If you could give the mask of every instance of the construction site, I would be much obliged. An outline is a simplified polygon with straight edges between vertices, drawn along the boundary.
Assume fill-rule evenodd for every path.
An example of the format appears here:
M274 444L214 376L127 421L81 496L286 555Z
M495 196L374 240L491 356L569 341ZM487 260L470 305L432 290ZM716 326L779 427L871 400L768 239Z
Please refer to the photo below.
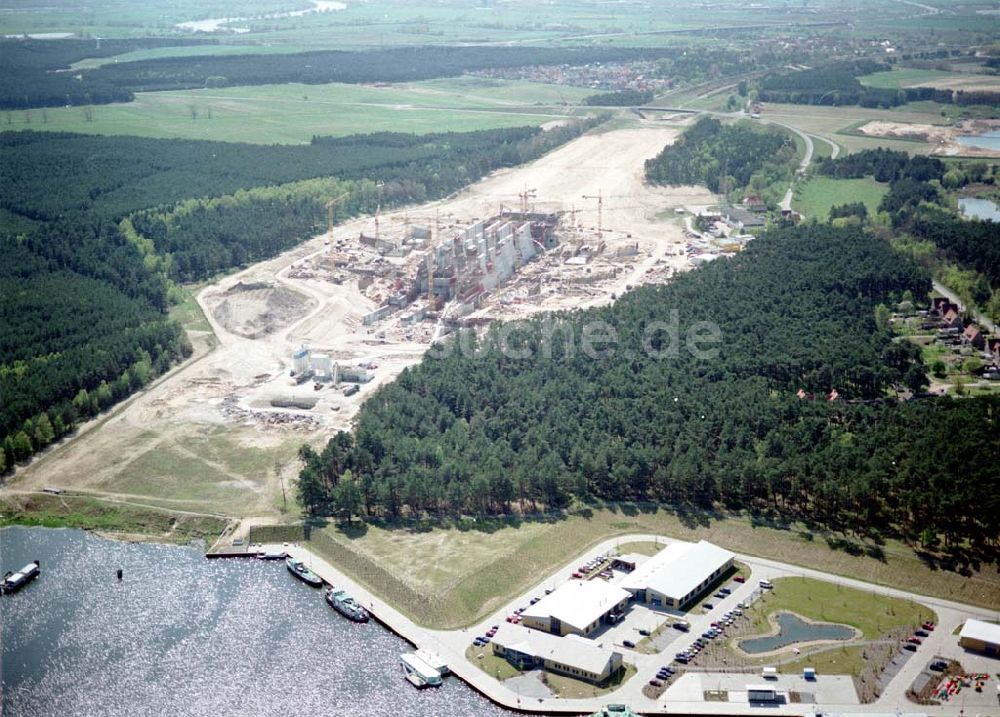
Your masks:
M294 480L298 462L289 459L303 441L321 443L338 430L347 430L364 399L424 357L431 345L461 326L485 330L492 322L605 304L640 284L662 282L700 262L684 220L717 201L705 188L652 186L644 181L643 164L679 134L678 123L644 122L639 126L578 138L529 165L500 171L445 200L330 225L327 231L274 258L252 266L200 289L196 299L206 320L188 328L197 357L136 398L86 441L75 442L48 461L46 471L26 475L25 482L49 483L51 474L80 488L142 495L140 467L181 452L192 441L224 441L233 462L215 466L219 482L201 481L198 493L227 495L243 509L266 514L285 499L279 487ZM109 463L100 457L113 446L132 445L127 458ZM248 475L240 456L251 450L266 473ZM201 506L203 498L192 498L176 505ZM250 494L242 487L248 479L257 486Z

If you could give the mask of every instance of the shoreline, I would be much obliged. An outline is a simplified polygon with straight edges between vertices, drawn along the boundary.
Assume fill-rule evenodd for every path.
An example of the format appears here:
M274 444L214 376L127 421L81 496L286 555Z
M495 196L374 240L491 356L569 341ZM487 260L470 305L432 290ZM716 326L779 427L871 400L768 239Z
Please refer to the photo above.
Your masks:
M754 711L750 704L732 703L725 707L721 703L671 700L668 693L657 700L636 704L638 698L631 695L646 682L637 674L614 692L595 698L537 698L538 704L527 700L487 674L466 658L462 647L483 627L498 620L513 605L524 601L525 596L516 597L494 613L470 627L454 630L436 630L419 626L373 592L335 567L307 545L299 543L254 544L260 550L282 550L292 557L302 560L327 583L346 590L368 610L375 621L415 647L429 649L442 656L454 675L482 697L503 708L520 714L565 715L591 714L611 703L626 703L645 715L745 715ZM963 616L992 614L987 610L917 595L854 580L854 586L882 594L914 600L936 612L958 610ZM565 578L569 570L588 555L606 552L618 542L641 542L656 538L669 543L675 539L635 533L603 541L552 574L543 577L538 586ZM802 575L802 571L789 566L738 554L738 559L748 563L757 575ZM662 661L662 655L642 655L629 652L628 656L641 674L646 662ZM809 714L804 704L785 704L774 713L784 716ZM246 550L209 554L205 558L256 557L248 545ZM833 706L843 713L870 713L871 704ZM688 619L709 620L710 614L693 616ZM817 573L815 577L829 581L830 575ZM749 680L757 668L746 671ZM753 584L747 583L743 590L753 589ZM526 595L538 592L533 588ZM860 632L854 627L856 639Z

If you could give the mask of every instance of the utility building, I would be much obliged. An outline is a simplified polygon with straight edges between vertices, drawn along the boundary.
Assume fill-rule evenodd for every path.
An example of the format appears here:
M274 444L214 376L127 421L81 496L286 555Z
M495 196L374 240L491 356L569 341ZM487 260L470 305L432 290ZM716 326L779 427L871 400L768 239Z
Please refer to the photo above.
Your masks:
M658 606L679 609L683 608L699 597L710 586L732 567L735 557L733 553L704 540L697 543L672 543L638 567L621 581L620 585L639 601Z
M959 636L959 644L963 648L980 652L993 656L1000 656L1000 625L974 619L970 619L965 622Z
M505 659L520 670L541 668L597 684L604 683L623 667L622 654L585 638L563 638L503 624L491 641L493 653Z
M617 622L627 605L631 595L627 590L608 584L602 580L583 581L573 580L564 584L521 614L522 625L559 636L574 634L587 636L603 625Z

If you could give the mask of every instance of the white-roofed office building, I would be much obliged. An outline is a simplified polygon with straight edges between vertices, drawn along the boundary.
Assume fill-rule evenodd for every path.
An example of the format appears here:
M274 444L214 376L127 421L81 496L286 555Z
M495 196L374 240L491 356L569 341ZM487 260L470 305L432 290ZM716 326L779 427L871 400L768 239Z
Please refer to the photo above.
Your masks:
M588 635L603 624L612 624L619 619L632 596L630 592L617 586L611 585L602 580L595 579L590 581L570 580L521 613L522 625L559 636L571 634Z
M735 554L705 541L696 543L672 543L651 558L622 580L620 585L634 596L636 600L650 604L679 609L684 607L702 595L704 591L732 567Z
M959 636L959 644L964 648L995 656L1000 656L1000 625L974 619L970 619L965 622Z
M503 623L491 642L493 653L505 659L520 670L542 668L597 684L603 683L620 670L623 666L622 654L590 640L563 638Z

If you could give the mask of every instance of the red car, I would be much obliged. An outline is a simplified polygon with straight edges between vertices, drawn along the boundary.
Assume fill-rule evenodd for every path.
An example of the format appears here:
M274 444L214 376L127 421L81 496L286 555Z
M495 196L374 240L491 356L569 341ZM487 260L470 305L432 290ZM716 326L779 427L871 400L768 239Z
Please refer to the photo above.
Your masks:
M579 579L583 577L583 574L577 571L572 574L572 578Z
M738 575L732 579L736 582L740 583L744 583L746 579L742 576Z
M921 639L915 636L912 636L907 639L907 643L908 642L912 644L917 645L923 644L922 643Z
M923 629L929 631L933 631L935 627L935 623L929 621L923 623L922 626Z

